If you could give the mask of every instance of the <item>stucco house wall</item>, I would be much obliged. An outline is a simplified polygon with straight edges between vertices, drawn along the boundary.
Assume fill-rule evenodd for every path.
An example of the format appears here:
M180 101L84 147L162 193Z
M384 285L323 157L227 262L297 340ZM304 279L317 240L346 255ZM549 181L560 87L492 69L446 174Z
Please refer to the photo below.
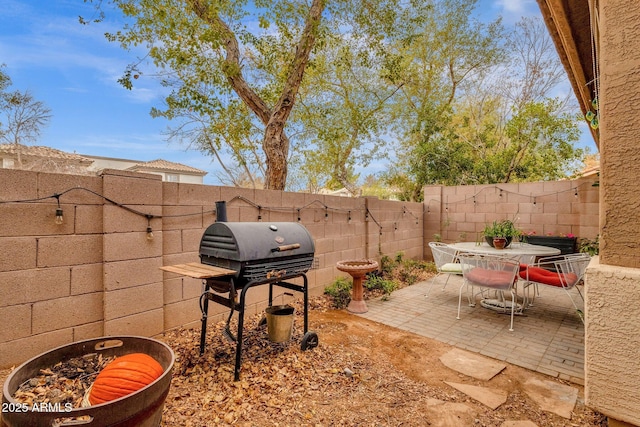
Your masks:
M634 302L640 297L640 269L600 264L597 257L590 264L586 280L585 305L586 309L585 370L585 393L586 403L593 409L603 413L614 419L635 425L640 425L640 372L638 368L640 337L638 330L640 323L640 310L634 308ZM610 419L610 426L623 424L613 424Z
M587 273L586 293L585 382L586 404L616 420L640 426L640 371L637 366L640 356L640 307L634 302L640 300L640 198L639 185L640 171L636 166L640 161L640 122L638 118L640 109L640 2L633 0L600 0L599 5L599 45L600 95L601 204L600 209L601 249L599 264L593 264Z
M592 133L600 151L600 257L590 265L585 278L586 325L585 330L585 392L587 405L607 415L611 426L640 425L640 379L636 361L640 358L640 345L638 338L640 327L640 310L635 302L640 296L640 194L637 189L640 181L640 171L637 165L640 160L640 123L637 118L640 106L640 4L637 0L537 0L541 11L583 112L594 111L592 101L597 97L599 128Z

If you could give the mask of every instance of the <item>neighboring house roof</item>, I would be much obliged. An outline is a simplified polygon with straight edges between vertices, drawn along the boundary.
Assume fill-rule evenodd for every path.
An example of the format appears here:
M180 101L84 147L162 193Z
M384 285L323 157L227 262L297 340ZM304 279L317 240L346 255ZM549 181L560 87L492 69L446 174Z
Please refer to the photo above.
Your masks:
M586 177L599 174L600 170L600 163L601 162L597 161L591 164L587 164L583 170L579 172L579 176L582 177Z
M89 169L93 161L83 156L73 153L69 153L48 147L40 146L30 146L19 144L0 144L0 167L53 173L63 173L70 174L87 175L91 173Z
M42 158L57 159L78 164L89 165L94 161L80 155L73 153L69 153L49 147L41 146L32 146L17 144L0 144L0 154L10 155L15 158L19 155L25 158Z
M351 191L350 193L346 188L342 188L337 190L332 190L324 188L323 188L319 190L319 194L346 197L352 197Z
M108 168L138 172L152 172L166 174L175 174L183 176L190 176L199 181L194 183L201 183L203 176L207 174L205 171L182 164L159 159L146 162L141 161L103 157L70 153L44 146L30 146L18 144L0 144L0 168L4 159L8 159L12 162L10 168L19 168L29 170L48 172L82 174L94 174L101 169Z
M167 171L185 174L188 174L204 176L208 172L202 170L178 163L160 159L156 159L148 162L141 162L131 167L127 168L127 170L134 171Z

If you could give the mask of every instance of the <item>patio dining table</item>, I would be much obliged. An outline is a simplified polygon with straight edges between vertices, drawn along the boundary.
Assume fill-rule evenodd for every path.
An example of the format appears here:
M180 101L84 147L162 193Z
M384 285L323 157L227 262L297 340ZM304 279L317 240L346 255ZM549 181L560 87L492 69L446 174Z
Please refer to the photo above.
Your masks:
M562 252L556 248L519 242L512 242L507 248L501 249L497 249L484 242L459 242L448 245L455 249L460 253L470 253L494 255L513 257L518 259L520 263L529 264L534 263L537 257L551 256L558 255ZM485 298L481 302L481 306L496 311L504 312L506 308L510 308L510 304L506 304L501 300ZM517 311L521 314L523 309L522 305L518 304Z
M495 249L485 242L457 242L448 245L461 253L472 253L507 256L517 257L523 263L532 263L536 257L559 255L562 252L558 249L551 247L536 245L520 242L513 242L507 247L503 249Z

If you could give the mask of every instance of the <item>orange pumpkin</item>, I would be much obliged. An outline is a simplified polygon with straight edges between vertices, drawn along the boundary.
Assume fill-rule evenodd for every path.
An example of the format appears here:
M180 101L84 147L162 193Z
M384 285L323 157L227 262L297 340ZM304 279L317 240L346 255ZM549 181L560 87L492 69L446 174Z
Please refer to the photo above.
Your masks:
M89 397L89 401L91 405L95 405L107 402L124 396L132 393L146 386L162 375L164 371L161 365L152 357L143 353L133 353L116 358L105 367L97 376L91 387Z

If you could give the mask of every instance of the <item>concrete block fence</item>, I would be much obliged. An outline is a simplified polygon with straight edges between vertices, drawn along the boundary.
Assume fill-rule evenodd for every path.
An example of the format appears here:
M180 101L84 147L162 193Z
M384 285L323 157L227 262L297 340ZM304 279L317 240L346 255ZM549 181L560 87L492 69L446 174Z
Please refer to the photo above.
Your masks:
M226 200L228 221L300 221L311 233L316 247L314 268L308 272L310 294L317 295L341 273L334 267L338 260L369 257L379 260L383 254L392 256L401 251L411 258L423 259L422 204L386 201L370 198L348 198L310 194L162 182L159 176L108 169L99 176L92 177L0 169L0 367L13 366L54 347L98 336L129 335L156 336L167 330L181 326L200 326L198 298L203 290L201 281L162 271L161 266L198 261L200 239L206 228L216 220L215 201ZM268 286L260 286L248 291L247 311L251 314L263 310L267 303ZM209 314L212 322L227 318L228 308L211 303ZM63 212L63 224L54 223L58 199ZM153 238L148 238L147 227L151 227Z
M483 240L482 232L486 224L506 219L514 220L518 228L525 232L533 232L537 235L563 235L572 234L580 238L594 239L599 234L599 188L597 184L597 177L586 177L581 179L549 182L519 183L459 186L454 187L428 186L424 188L424 231L425 245L430 241L441 239L446 242ZM425 246L424 253L429 254L429 248Z
M301 222L311 233L316 247L314 267L308 273L310 294L317 295L341 274L334 266L339 260L362 258L380 259L382 255L394 256L399 252L412 259L431 259L427 244L439 233L443 241L474 240L487 222L516 216L522 229L534 229L539 233L572 233L580 237L596 237L598 228L598 191L591 180L453 187L429 186L424 189L424 203L388 201L368 197L350 198L311 194L162 182L160 176L109 169L94 177L0 169L0 367L15 365L54 347L93 337L125 334L155 336L178 326L199 327L200 315L198 301L202 288L202 281L159 270L161 266L199 261L199 243L205 228L216 220L215 201L226 200L228 221ZM251 314L263 310L267 303L268 286L260 286L248 291L247 311ZM213 322L225 319L229 309L211 303L209 314ZM63 224L56 224L55 217L58 200L63 211ZM153 238L148 238L147 227L152 230Z

